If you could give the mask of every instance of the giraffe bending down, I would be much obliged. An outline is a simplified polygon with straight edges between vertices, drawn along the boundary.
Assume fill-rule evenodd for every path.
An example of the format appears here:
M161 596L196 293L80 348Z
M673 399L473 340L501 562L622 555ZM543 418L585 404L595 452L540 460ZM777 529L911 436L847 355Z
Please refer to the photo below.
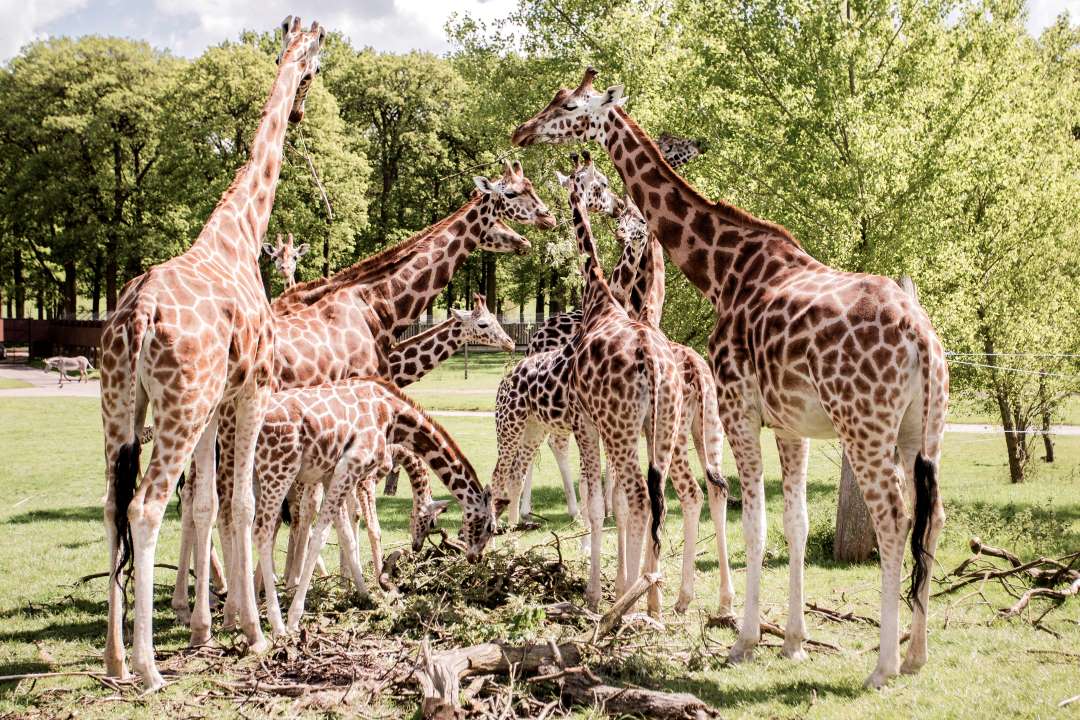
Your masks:
M299 246L295 246L293 233L288 233L287 239L283 241L282 234L278 233L275 246L264 242L263 249L265 254L271 258L275 267L282 276L285 288L288 289L296 284L295 275L299 259L309 252L309 243L304 243Z
M280 388L311 386L355 376L389 377L388 356L396 333L419 318L474 250L527 253L531 244L502 221L505 217L541 227L552 227L555 221L519 165L507 165L500 179L474 178L477 190L463 207L412 238L326 278L300 284L279 296L272 305L275 334L274 375ZM230 534L231 476L218 473L218 491L222 509L219 530L223 538ZM182 619L187 602L187 575L178 575L173 604ZM225 604L225 627L234 625L237 611L230 595ZM233 453L224 431L221 446L222 463L228 468ZM226 410L220 419L223 431L231 426L232 417ZM229 543L223 542L222 551L227 556Z
M285 632L274 584L272 530L284 496L293 483L324 483L326 492L313 535L309 538L302 574L288 614L288 629L297 630L317 557L332 523L336 525L341 539L349 545L346 555L353 580L363 593L365 586L362 572L356 560L355 539L343 513L345 499L355 483L372 482L390 469L392 445L401 445L415 453L436 473L462 506L463 524L461 532L469 562L478 562L495 529L490 490L481 487L477 474L450 435L392 385L380 380L357 378L335 384L288 390L274 394L260 434L256 463L261 488L255 530L266 597L267 613L275 635Z
M393 347L389 356L390 378L396 387L402 388L423 377L453 354L465 343L470 343L495 347L507 352L513 352L514 343L487 307L486 297L476 292L472 312L451 309L447 320L422 333L404 340ZM308 485L304 499L299 498L292 516L299 518L298 528L309 529L320 504L315 485ZM359 498L349 497L350 518L355 527L363 505ZM299 567L290 556L286 562L286 577L292 582ZM341 567L345 567L343 555ZM375 564L381 567L381 559Z
M764 423L775 429L781 461L785 499L784 527L790 550L789 614L783 652L790 658L804 658L803 564L808 526L805 495L808 437L840 437L874 521L882 562L881 639L879 660L866 684L878 688L899 672L916 673L927 659L926 629L930 569L944 518L937 477L948 394L948 372L940 342L925 312L889 278L834 270L810 257L784 228L757 218L729 204L705 199L668 166L656 145L622 107L626 100L621 85L598 91L592 86L596 72L590 68L576 90L560 89L550 104L516 129L511 140L517 145L593 140L604 146L647 222L671 258L717 310L717 324L710 341L711 360L718 387L721 417L738 466L743 498L743 526L747 544L747 595L739 638L729 656L734 661L748 659L760 638L759 591L765 534L764 497L759 431ZM905 541L910 530L913 557L911 641L902 667L899 652L899 593Z
M123 596L119 575L130 560L134 559L135 611L132 664L146 689L157 689L165 683L155 664L152 633L153 569L157 538L168 499L193 453L201 467L213 469L219 410L226 406L236 413L234 480L237 500L232 507L236 547L230 548L236 567L230 577L230 598L237 597L242 627L251 651L261 652L267 645L259 624L252 581L250 532L254 511L252 468L258 425L270 392L273 334L258 265L259 244L266 231L280 170L283 141L288 123L302 120L306 93L319 67L319 55L325 32L316 22L305 32L297 19L287 18L276 77L251 147L251 160L240 169L191 249L129 283L118 308L105 323L102 339L101 398L106 464L105 524L109 547L108 624L105 653L106 673L111 677L126 676L122 636ZM194 488L196 572L200 581L192 623L192 644L210 641L209 588L209 538L216 505L212 470ZM149 467L140 481L138 437L148 406L152 406L155 439Z

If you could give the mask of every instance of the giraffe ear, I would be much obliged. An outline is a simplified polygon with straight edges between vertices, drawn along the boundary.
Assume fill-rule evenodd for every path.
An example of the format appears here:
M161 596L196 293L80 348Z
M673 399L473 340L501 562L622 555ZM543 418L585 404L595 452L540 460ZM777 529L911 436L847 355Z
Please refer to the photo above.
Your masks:
M449 313L452 317L460 321L462 321L469 317L469 312L456 308L450 308Z
M556 178L558 182L562 187L567 188L569 187L570 176L564 174L556 170Z
M619 106L624 105L628 97L624 95L624 85L613 85L606 90L603 97L602 106L614 105Z
M450 506L451 501L447 500L429 500L424 508L424 514L434 517L440 514Z
M493 184L491 182L488 178L481 176L474 176L473 180L477 190L486 195L491 194L494 190Z
M273 257L275 256L275 251L274 247L267 243L263 243L263 249L266 255Z
M297 257L301 257L305 255L309 252L310 248L308 243L304 243L296 249L296 253Z

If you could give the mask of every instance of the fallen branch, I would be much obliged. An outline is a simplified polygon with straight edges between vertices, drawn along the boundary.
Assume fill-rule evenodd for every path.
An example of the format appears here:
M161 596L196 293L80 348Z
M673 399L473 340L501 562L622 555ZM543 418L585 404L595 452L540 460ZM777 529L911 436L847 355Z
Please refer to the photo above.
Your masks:
M739 628L738 622L734 616L729 615L710 617L706 623L706 627L731 629L738 632ZM763 619L759 621L761 635L768 635L784 639L786 635L782 627ZM807 638L803 641L808 647L835 652L841 652L843 648L832 643Z
M1009 608L1000 610L999 614L1004 618L1014 617L1023 611L1034 597L1042 597L1054 600L1060 603L1080 592L1080 579L1076 579L1066 590L1056 590L1048 588L1035 588L1027 590L1014 605Z
M692 694L684 693L669 693L637 688L616 687L605 684L596 676L586 669L567 674L563 681L563 693L579 703L599 706L606 714L618 716L627 715L679 720L687 718L703 719L719 717L719 713Z

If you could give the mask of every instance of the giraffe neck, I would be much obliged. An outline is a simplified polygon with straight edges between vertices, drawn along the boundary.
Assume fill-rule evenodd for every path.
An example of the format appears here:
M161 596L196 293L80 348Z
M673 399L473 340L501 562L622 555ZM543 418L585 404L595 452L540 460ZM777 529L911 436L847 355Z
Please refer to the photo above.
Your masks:
M282 160L283 143L288 126L288 119L301 79L299 70L295 64L289 62L280 68L263 111L250 150L248 162L237 171L235 178L218 203L197 243L227 251L232 251L239 257L250 255L257 260L273 206Z
M570 192L570 204L578 251L586 256L583 272L585 287L582 294L582 325L586 324L612 307L619 306L603 275L589 221L587 208L575 185Z
M397 343L389 353L390 379L399 387L404 387L420 379L455 353L467 340L462 321L452 315L447 320L421 333Z
M395 388L387 386L396 397L394 417L390 430L391 442L405 446L431 468L459 503L465 517L486 511L483 489L475 471L459 447L446 430L410 402Z
M379 319L378 340L388 346L394 342L396 333L418 319L438 296L470 254L478 248L482 238L496 218L496 210L487 196L471 198L466 204L425 233L424 239L412 244L411 251L400 255L389 271L381 274L371 272L364 283L352 288L362 295Z
M812 261L784 228L757 218L731 205L706 199L672 169L653 140L633 120L622 107L615 107L608 112L604 122L605 131L597 138L605 147L633 200L643 213L649 226L671 259L702 292L717 302L721 286L728 278L739 284L748 257L761 253L780 256L783 263Z
M666 291L663 249L655 234L650 233L644 247L638 257L636 277L630 292L628 312L634 319L659 328Z

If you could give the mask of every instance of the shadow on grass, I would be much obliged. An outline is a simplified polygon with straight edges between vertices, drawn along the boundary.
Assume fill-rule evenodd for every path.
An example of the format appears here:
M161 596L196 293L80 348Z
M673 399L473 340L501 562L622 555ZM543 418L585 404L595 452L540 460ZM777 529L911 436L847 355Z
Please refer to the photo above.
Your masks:
M41 510L35 510L12 516L5 521L6 524L25 524L49 521L74 521L78 522L93 521L103 522L103 509L100 505L92 506L47 509Z
M854 677L850 683L815 680L802 680L791 682L780 681L768 687L745 688L723 687L716 683L700 680L680 680L672 683L670 690L691 692L705 702L717 708L748 706L759 703L767 703L774 700L790 707L799 707L808 708L815 694L819 696L831 696L853 699L871 691L865 690Z

